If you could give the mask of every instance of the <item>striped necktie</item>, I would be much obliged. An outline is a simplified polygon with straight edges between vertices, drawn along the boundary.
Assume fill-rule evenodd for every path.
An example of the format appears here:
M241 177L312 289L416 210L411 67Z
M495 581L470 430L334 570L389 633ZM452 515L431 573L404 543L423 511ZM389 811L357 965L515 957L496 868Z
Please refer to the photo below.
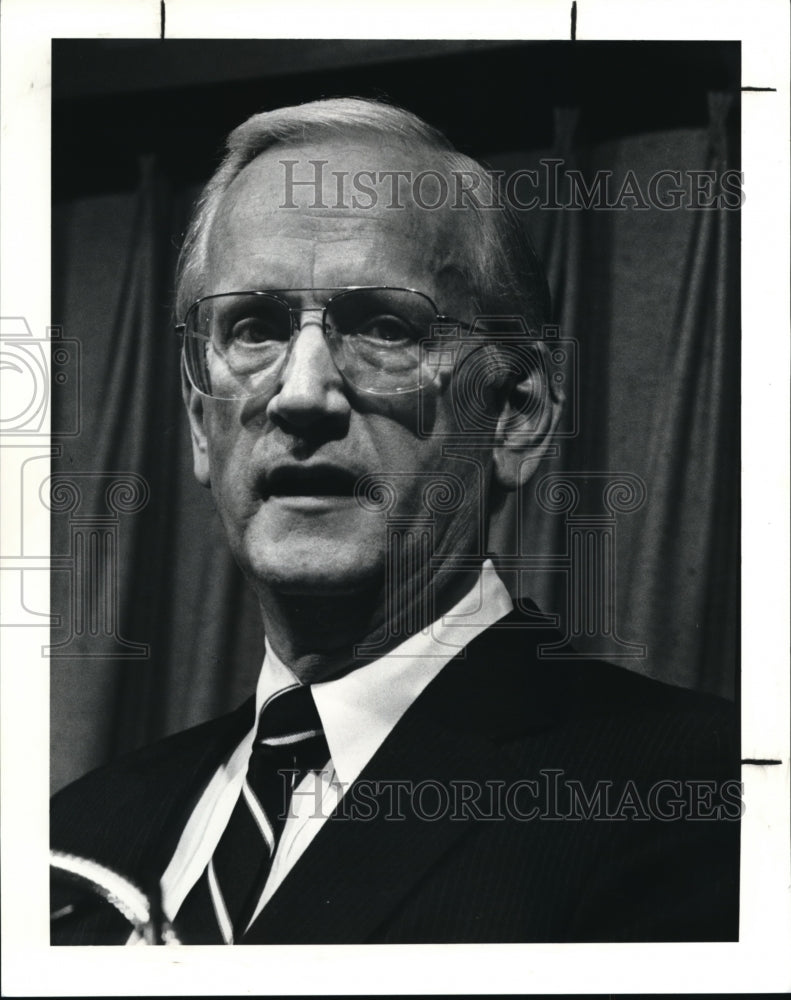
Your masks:
M240 943L265 886L288 813L292 791L309 771L322 769L330 758L329 750L309 687L297 685L272 696L262 709L244 784L227 826L203 874L186 898L175 921L175 927L186 944Z

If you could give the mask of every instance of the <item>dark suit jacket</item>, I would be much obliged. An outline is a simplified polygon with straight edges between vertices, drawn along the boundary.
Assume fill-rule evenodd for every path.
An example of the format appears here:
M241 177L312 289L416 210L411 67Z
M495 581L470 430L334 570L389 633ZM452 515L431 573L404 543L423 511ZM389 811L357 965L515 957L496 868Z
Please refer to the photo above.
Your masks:
M440 672L393 730L347 796L357 806L330 817L249 932L250 943L473 942L732 940L738 937L738 753L733 708L725 702L659 683L607 663L585 659L549 660L537 657L537 644L558 638L534 627L517 611L478 638ZM75 782L52 799L52 847L96 859L150 889L168 864L194 803L215 770L253 723L250 701L235 712L134 753ZM130 929L96 906L58 923L53 944L121 943ZM394 800L394 781L409 791ZM500 787L500 807L494 807L493 791Z

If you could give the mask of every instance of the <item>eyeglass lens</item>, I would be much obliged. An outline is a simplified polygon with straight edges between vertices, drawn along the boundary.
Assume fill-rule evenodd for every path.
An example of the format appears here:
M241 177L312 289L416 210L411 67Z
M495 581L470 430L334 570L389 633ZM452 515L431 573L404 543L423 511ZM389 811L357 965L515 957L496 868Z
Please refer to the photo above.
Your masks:
M262 392L279 373L287 355L295 322L302 312L276 293L230 293L202 299L191 308L186 324L185 355L189 374L198 391L220 398L235 398ZM376 288L347 290L331 296L324 310L324 334L336 366L353 385L365 391L388 394L419 388L426 374L421 369L421 341L430 337L437 310L429 298L413 290Z

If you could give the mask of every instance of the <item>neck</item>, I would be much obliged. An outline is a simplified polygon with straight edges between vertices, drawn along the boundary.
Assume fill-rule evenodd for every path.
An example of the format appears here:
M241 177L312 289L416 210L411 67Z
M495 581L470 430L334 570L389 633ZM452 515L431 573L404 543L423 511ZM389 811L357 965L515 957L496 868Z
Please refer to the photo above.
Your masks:
M315 683L344 674L389 652L412 635L430 626L432 622L452 608L472 587L478 574L453 572L436 575L422 587L413 578L394 595L385 592L384 586L368 588L365 592L335 596L323 594L299 595L270 592L260 597L265 632L274 651L302 683Z

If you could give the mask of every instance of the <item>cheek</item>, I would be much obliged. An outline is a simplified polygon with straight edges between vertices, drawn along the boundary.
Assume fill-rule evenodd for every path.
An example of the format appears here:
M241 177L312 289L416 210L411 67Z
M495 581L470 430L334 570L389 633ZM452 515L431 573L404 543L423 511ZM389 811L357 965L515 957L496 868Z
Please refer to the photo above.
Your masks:
M452 471L466 480L481 481L475 474L475 469L487 465L487 458L480 449L466 447L456 413L456 404L450 378L441 377L425 391L378 399L376 410L361 411L363 425L379 459L379 470L383 472L418 470L429 472ZM457 457L462 453L468 455L471 460L466 462Z
M390 416L377 416L368 418L368 435L376 456L375 468L370 469L384 475L393 474L405 475L442 468L444 460L442 454L442 443L437 435L421 432L416 415L412 412L410 419L394 419Z
M226 411L220 410L211 414L207 424L207 448L212 492L215 502L220 512L245 498L249 491L244 472L250 468L250 445L237 417Z
M423 389L401 395L376 397L375 405L364 399L358 400L356 407L366 421L370 420L374 424L397 425L410 441L410 447L430 447L438 442L443 443L456 439L459 427L456 417L456 405L451 373L444 369L438 372L433 381Z
M451 423L441 427L437 420L432 434L418 435L401 425L381 426L375 437L376 471L395 491L397 498L394 510L399 516L432 517L437 523L457 518L477 519L482 507L491 471L491 457L484 449L466 448Z
M209 455L215 473L221 471L238 448L242 430L239 411L239 404L233 401L212 400L207 403L204 421Z

